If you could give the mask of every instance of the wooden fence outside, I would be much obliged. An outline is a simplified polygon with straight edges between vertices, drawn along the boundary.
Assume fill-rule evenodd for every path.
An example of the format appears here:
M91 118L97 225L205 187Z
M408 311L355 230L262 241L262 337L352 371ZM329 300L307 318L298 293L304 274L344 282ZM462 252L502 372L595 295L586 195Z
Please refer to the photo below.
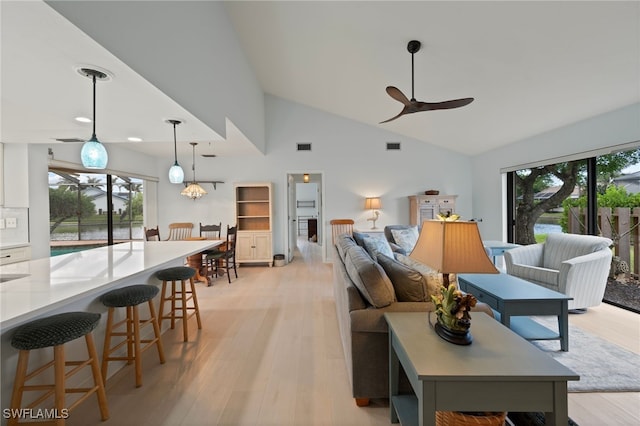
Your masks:
M602 207L598 209L598 216L597 223L600 236L609 237L613 242L613 254L629 266L629 273L637 275L640 273L640 256L632 255L640 252L640 208L610 208ZM567 233L584 234L587 215L586 210L578 207L571 207L568 217Z

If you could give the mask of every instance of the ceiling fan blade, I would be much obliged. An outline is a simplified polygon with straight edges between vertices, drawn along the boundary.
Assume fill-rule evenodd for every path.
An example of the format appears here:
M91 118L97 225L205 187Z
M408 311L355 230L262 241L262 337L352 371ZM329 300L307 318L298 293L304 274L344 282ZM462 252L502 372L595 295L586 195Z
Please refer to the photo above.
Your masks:
M386 120L379 123L380 124L386 123L394 120L405 114L409 113L408 112L407 107L403 108L401 112L395 116L391 118Z
M389 86L386 88L386 92L394 99L404 104L405 105L409 105L411 102L399 89L393 86Z
M437 110L442 109L450 109L462 107L467 105L471 103L475 98L463 98L461 99L452 100L446 101L433 103L423 102L418 102L417 109L421 111Z

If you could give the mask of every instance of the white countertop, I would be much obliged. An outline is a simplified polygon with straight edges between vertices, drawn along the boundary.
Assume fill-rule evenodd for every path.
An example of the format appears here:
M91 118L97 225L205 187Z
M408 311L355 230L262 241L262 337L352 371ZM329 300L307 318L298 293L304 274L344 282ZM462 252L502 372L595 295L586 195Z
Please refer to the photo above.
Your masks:
M157 269L168 263L219 245L224 241L218 240L202 240L198 241L140 241L124 243L46 258L5 265L1 267L0 276L27 274L28 276L0 283L0 328L11 327L29 320L44 313L93 294L102 294L108 289L117 287L118 282L133 278L137 275Z

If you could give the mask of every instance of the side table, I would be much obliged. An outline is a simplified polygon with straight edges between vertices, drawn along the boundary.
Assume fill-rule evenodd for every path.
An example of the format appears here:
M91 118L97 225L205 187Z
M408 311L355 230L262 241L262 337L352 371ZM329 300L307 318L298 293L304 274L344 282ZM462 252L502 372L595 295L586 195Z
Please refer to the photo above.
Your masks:
M579 376L487 315L478 313L473 317L471 330L474 340L472 344L465 346L456 345L441 339L429 325L426 313L388 312L384 314L389 327L390 418L392 423L413 424L435 426L436 411L535 411L544 412L547 425L567 425L568 419L567 380L579 380ZM414 391L414 395L399 395L399 370L401 364Z

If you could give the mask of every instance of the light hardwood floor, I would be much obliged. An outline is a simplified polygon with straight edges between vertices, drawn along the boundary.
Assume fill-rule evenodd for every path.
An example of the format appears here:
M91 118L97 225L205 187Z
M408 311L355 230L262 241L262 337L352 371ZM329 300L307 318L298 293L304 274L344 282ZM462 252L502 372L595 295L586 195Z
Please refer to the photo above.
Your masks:
M351 396L339 335L333 298L331 264L322 264L320 246L301 240L294 261L283 267L242 267L230 286L225 277L219 278L211 288L199 283L197 288L204 329L197 332L195 318L190 321L190 343L182 343L180 328L164 333L163 340L167 362L161 366L153 350L147 351L143 358L143 386L135 389L132 365L107 380L107 393L111 417L107 422L100 422L96 402L90 398L72 413L68 425L389 425L388 401L375 399L369 407L359 409ZM573 394L569 394L569 415L580 425L640 425L640 393ZM570 323L640 353L640 316L606 305L602 305L583 315L571 316Z

